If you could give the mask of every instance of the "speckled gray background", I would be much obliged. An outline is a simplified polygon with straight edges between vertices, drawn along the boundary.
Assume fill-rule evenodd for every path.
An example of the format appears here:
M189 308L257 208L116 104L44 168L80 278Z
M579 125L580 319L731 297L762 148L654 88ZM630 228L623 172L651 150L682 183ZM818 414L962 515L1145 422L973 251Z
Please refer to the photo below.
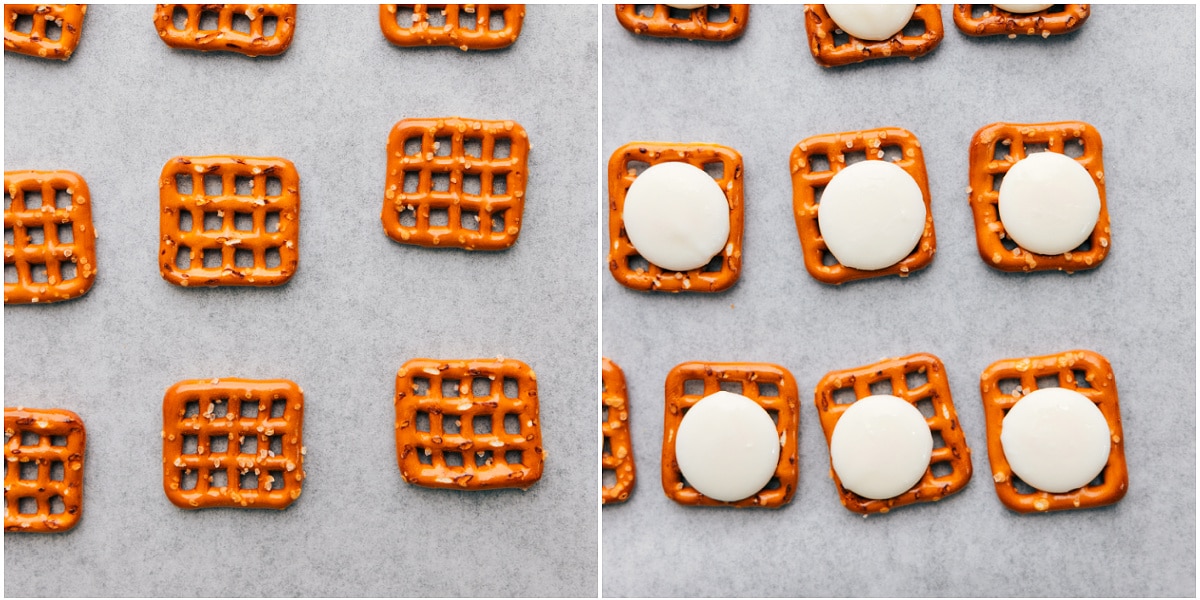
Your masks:
M623 366L628 379L639 481L629 502L602 510L604 595L1122 596L1195 595L1196 246L1195 7L1097 6L1079 33L1059 39L968 38L955 29L944 4L945 40L927 59L885 60L824 71L806 49L801 6L755 6L744 38L730 44L708 44L638 38L619 27L611 6L603 6L603 156L634 140L713 142L732 146L744 155L746 211L744 273L732 291L714 295L650 295L625 289L603 274L603 352ZM1004 358L1052 353L1075 348L1093 349L1108 357L1115 369L1126 436L1131 488L1123 501L1109 508L1031 516L1014 514L1000 505L990 479L977 377L989 363ZM1113 249L1105 264L1091 273L1005 274L988 268L977 254L966 190L969 139L978 128L995 121L1038 122L1069 119L1090 121L1103 135L1108 207L1112 219ZM829 477L827 448L811 397L816 382L826 372L924 350L944 360L976 472L970 484L954 497L865 519L841 507ZM894 277L828 287L805 272L791 210L788 158L794 144L811 135L881 126L903 126L921 138L930 181L939 252L929 268L904 280ZM775 362L789 368L801 386L800 479L794 501L778 511L686 508L666 499L659 484L664 379L671 366L687 360Z
M83 520L67 535L4 535L5 596L459 596L593 596L597 590L596 375L596 97L597 7L529 7L522 36L511 49L487 53L393 48L380 34L377 6L301 6L292 48L276 59L171 50L159 40L151 22L153 7L97 6L89 8L78 53L65 65L6 53L4 60L4 169L72 169L87 178L94 200L99 276L84 298L56 305L4 307L5 404L73 409L84 418L89 432ZM527 492L508 490L472 494L418 488L401 482L395 459L393 396L395 371L406 359L498 356L522 359L537 371L547 464L543 479ZM157 270L157 177L171 156L217 154L279 155L295 162L302 180L301 266L290 283L275 289L183 289L165 283ZM180 510L167 501L161 489L161 399L174 381L215 376L293 379L306 391L307 479L302 497L287 511ZM520 240L509 251L495 253L431 250L393 243L380 225L387 134L401 117L455 116L519 121L531 138L528 198Z

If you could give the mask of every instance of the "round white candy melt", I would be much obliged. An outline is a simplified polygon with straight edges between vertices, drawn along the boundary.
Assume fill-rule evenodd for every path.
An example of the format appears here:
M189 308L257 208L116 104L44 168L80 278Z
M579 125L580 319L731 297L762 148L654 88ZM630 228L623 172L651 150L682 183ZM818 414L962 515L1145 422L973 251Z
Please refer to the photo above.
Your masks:
M822 193L818 210L818 226L828 249L840 263L848 267L865 270L877 270L891 266L909 255L916 246L924 231L927 213L921 189L911 175L893 163L881 160L867 160L847 166L835 175Z
M685 271L703 267L724 248L729 237L730 211L727 198L713 178L700 168L681 162L664 162L649 167L636 178L627 192L623 209L624 225L630 240L640 256L660 268L677 271Z
M825 9L836 25L849 35L864 40L879 41L888 39L901 31L911 20L917 4L824 4Z
M835 426L830 442L832 465L843 487L863 497L871 499L886 499L895 497L912 488L924 475L929 467L933 444L932 435L924 417L917 408L907 401L892 395L876 395L863 398L850 405L842 414Z
M685 480L700 493L715 500L732 502L744 499L757 493L769 483L777 467L781 443L773 421L764 408L743 395L721 391L704 397L687 411L678 428L675 443L676 460Z
M995 7L1008 12L1018 14L1028 14L1043 11L1055 5L1051 4L994 4Z
M1015 243L1026 250L1043 255L1057 255L1073 250L1088 239L1096 225L1100 209L1099 191L1093 178L1079 162L1065 155L1054 152L1037 152L1015 163L1004 176L999 189L999 217L1006 233Z
M1003 420L1000 438L1005 457L1016 476L1032 487L1049 493L1064 493L1081 487L1092 481L1106 466L1110 450L1110 433L1107 422L1099 408L1089 399L1076 391L1063 388L1042 388L1025 395L1011 408Z

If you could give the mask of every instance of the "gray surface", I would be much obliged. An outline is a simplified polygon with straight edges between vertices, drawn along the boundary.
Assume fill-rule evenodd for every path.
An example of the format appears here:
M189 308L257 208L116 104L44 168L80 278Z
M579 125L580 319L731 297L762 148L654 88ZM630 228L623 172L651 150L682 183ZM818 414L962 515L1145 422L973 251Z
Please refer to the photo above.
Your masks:
M805 47L801 6L755 6L744 38L729 45L638 39L618 26L610 6L603 7L603 155L632 140L699 141L730 145L746 159L744 276L731 291L716 295L650 295L627 290L603 275L603 352L623 367L628 378L639 481L628 503L602 510L604 595L1098 596L1195 595L1195 338L1195 36L1195 8L1099 6L1079 33L1063 39L971 39L957 32L945 4L946 37L931 56L916 61L886 60L829 70L818 67ZM1014 514L1000 505L989 477L978 376L993 360L1088 348L1106 355L1116 369L1131 485L1124 500L1110 508L1030 516ZM1105 264L1092 273L1004 274L986 267L978 256L967 198L967 143L978 128L993 121L1038 122L1068 119L1090 121L1102 134L1113 249ZM910 506L866 519L842 508L828 474L828 454L811 396L816 382L825 372L925 350L944 360L976 472L965 490L936 504ZM904 126L921 138L930 179L939 252L929 268L905 280L893 277L828 287L805 272L791 211L788 156L796 142L811 135L881 126ZM793 503L777 511L686 508L666 499L659 484L664 378L671 367L686 360L776 362L794 373L801 388L800 481Z
M592 464L598 435L594 427L596 321L595 246L595 212L596 7L530 7L521 37L511 49L490 53L394 48L380 35L377 8L373 6L302 6L292 47L276 59L170 50L156 38L149 7L92 6L78 52L66 65L5 54L5 169L72 169L84 175L91 189L98 235L98 281L84 298L53 306L5 307L5 404L70 408L84 417L89 433L83 520L67 535L4 535L6 596L147 595L592 596L596 588L597 486ZM537 371L547 462L543 479L527 492L508 490L472 494L419 488L402 483L396 464L392 400L396 368L410 357L469 358L501 355L524 360ZM170 156L216 153L283 156L295 162L302 180L301 263L291 283L276 289L182 289L165 283L157 273L157 176ZM169 504L161 490L161 398L168 385L183 379L216 376L294 379L306 392L307 479L302 497L285 512L218 509L188 512ZM513 249L497 253L431 250L393 243L380 225L387 133L401 117L456 116L521 122L531 137L528 201L521 236Z

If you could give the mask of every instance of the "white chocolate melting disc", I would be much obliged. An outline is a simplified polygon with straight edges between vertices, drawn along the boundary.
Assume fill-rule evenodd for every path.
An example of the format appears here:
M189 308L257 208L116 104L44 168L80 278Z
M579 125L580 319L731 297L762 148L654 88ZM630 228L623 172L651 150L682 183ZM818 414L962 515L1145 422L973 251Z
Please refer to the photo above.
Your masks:
M920 481L929 467L933 444L932 434L924 417L917 408L907 401L892 395L874 395L857 400L845 410L837 422L830 440L830 450L833 467L843 487L860 496L871 499L889 499L904 493Z
M781 443L774 422L765 409L747 397L729 392L721 391L705 397L688 409L678 428L675 443L676 460L685 480L700 493L715 500L732 502L744 499L757 493L769 483L778 465Z
M1009 410L1002 423L1000 439L1005 457L1015 475L1035 489L1053 493L1065 493L1088 484L1102 471L1107 463L1111 447L1109 426L1100 409L1090 400L1078 392L1064 388L1042 388L1025 395Z
M1090 174L1079 162L1065 155L1053 152L1037 152L1015 163L1004 176L999 189L998 212L1006 233L1021 248L1043 255L1058 255L1075 249L1091 236L1099 217L1100 203L1098 187Z
M993 6L1005 11L1016 14L1028 14L1043 11L1055 5L1051 4L993 4Z
M865 270L877 270L891 266L909 255L917 245L924 231L927 213L921 189L911 175L893 163L880 160L868 160L850 165L837 173L823 191L818 210L818 227L829 250L844 266Z
M824 4L825 9L836 25L849 35L863 40L878 41L887 40L901 31L911 20L917 4Z
M727 198L715 180L702 169L683 162L664 162L649 167L636 178L626 194L623 211L625 229L632 244L640 256L660 268L676 271L686 271L703 267L726 246L730 231L730 210Z

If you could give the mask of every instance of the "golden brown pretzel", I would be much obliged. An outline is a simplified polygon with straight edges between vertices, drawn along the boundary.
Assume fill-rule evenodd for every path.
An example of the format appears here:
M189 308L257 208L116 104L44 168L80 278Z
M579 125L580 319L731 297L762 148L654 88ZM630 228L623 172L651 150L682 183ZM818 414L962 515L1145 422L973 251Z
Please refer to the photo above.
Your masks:
M53 5L20 4L4 4L4 44L5 50L38 57L65 60L69 59L78 45L82 27L82 22L88 6L81 4ZM32 20L31 30L26 33L16 30L16 22L20 16L30 16ZM47 38L47 26L52 22L59 28L58 39Z
M4 173L5 199L5 231L4 264L13 266L17 281L4 283L4 304L47 303L76 298L88 292L93 285L96 273L95 229L92 224L90 192L83 178L72 171L13 171ZM40 194L37 206L31 206L31 193Z
M1101 137L1094 127L1084 122L1057 122L1040 124L993 123L982 128L972 138L969 163L970 201L975 223L977 242L980 256L990 266L1003 271L1061 270L1069 273L1098 267L1108 254L1111 244L1111 234L1106 202ZM1076 250L1053 256L1037 254L1024 249L1006 236L998 209L1000 180L1015 163L1027 156L1026 145L1045 144L1048 151L1064 154L1067 141L1076 141L1082 145L1082 155L1075 158L1091 175L1098 189L1100 209L1096 225L1087 241ZM1005 153L1002 159L996 159L998 144Z
M78 523L82 512L82 493L86 432L82 419L72 411L60 409L35 409L5 407L5 530L44 533L68 531ZM25 465L33 465L32 474Z
M792 500L798 480L798 444L799 411L798 388L792 373L777 365L762 363L724 363L690 362L678 365L669 372L665 386L664 434L662 464L662 483L665 494L674 501L687 505L779 508ZM734 502L719 501L705 496L685 482L675 455L675 436L686 412L703 398L722 390L722 383L737 383L741 385L740 393L775 415L781 446L779 462L771 482L753 496ZM703 389L697 394L688 394L686 382L700 380ZM770 395L770 387L774 387L775 395Z
M841 30L827 12L823 4L805 4L805 22L810 51L818 64L827 67L838 66L880 58L895 57L907 57L911 59L924 55L936 48L944 34L939 4L917 4L910 23L921 22L924 30L920 35L910 36L901 31L886 40L875 41L859 39L846 33L847 41L840 44L836 43L835 32Z
M740 278L744 218L743 195L743 163L741 155L732 148L713 144L683 144L648 142L633 142L619 148L611 157L608 171L610 248L608 258L609 267L615 279L624 286L641 291L690 292L720 292L730 287ZM716 181L728 200L730 212L730 234L717 271L710 271L708 266L684 272L666 270L649 263L647 269L631 267L630 260L639 256L625 230L623 215L626 194L640 172L633 169L630 163L645 163L646 167L665 162L685 162L703 170L709 164L721 164L722 174Z
M1082 25L1090 15L1090 4L1076 4L1058 5L1036 13L1024 14L1011 13L993 6L980 17L972 17L973 5L967 4L954 4L952 11L954 21L959 30L968 35L977 36L1006 35L1010 38L1015 38L1019 35L1038 35L1044 37L1072 32Z
M289 47L294 33L296 6L289 4L161 4L156 7L154 19L155 26L161 39L171 48L205 51L228 51L240 53L251 57L279 55ZM200 30L202 17L204 13L216 14L217 26L215 30ZM248 31L239 31L234 28L234 15L244 15L248 20ZM185 24L181 30L174 26L174 14L177 9L186 11ZM274 18L276 22L275 31L270 35L264 35L264 25L267 18Z
M743 4L719 5L707 5L692 9L674 9L665 4L654 4L652 15L646 16L639 13L638 8L646 5L624 4L617 4L615 8L617 18L621 25L633 33L659 37L712 41L731 41L741 36L744 32L748 21L749 5ZM728 20L714 23L708 19L715 6L725 6L729 12ZM673 10L689 13L686 18L671 16Z
M404 47L445 46L455 47L461 50L492 50L506 47L515 42L521 31L525 9L523 4L472 4L408 5L380 4L380 26L385 38L395 45ZM444 24L436 27L431 24L431 12L437 10ZM498 29L491 29L490 24L494 15L500 15L504 25ZM399 11L399 6L406 6L406 11Z
M413 359L399 369L396 380L395 425L398 464L403 478L408 483L427 487L472 490L518 487L525 490L541 479L544 463L539 417L536 375L528 365L517 360L498 358L494 359L454 360ZM516 388L505 390L509 382Z
M1083 350L1075 350L1051 355L1003 360L992 364L982 373L980 386L985 417L989 459L998 498L1010 509L1024 513L1104 506L1118 501L1127 493L1128 471L1124 453L1123 435L1118 398L1112 367L1104 357L1094 352ZM1070 492L1058 494L1036 490L1026 493L1018 490L1015 476L1005 456L1000 436L1004 417L1022 396L1039 389L1038 378L1057 376L1058 386L1079 392L1095 403L1108 423L1112 443L1108 461L1100 476L1101 484L1089 484ZM1000 388L1005 380L1018 381L1019 385L1009 393Z
M169 500L180 508L236 507L285 509L302 494L304 451L302 441L304 408L303 393L295 383L285 380L214 379L181 381L167 390L163 403L163 456L164 490Z
M602 406L608 418L602 422L601 432L607 447L602 457L602 468L606 471L613 471L616 483L602 488L602 504L623 502L627 499L634 485L636 476L631 435L628 424L629 413L626 383L622 370L613 362L607 358L602 358Z
M853 403L837 403L835 392L841 389L852 389L856 400L873 395L870 385L883 381L891 382L891 394L915 405L922 400L931 400L933 415L926 418L930 430L940 436L944 444L934 448L928 468L920 481L907 491L895 497L881 500L865 498L843 487L830 459L830 474L837 488L842 504L850 510L862 514L885 513L893 508L919 502L937 501L962 489L968 482L972 474L971 453L956 415L944 366L938 357L928 354L916 354L910 356L888 359L858 368L830 372L816 385L815 400L827 442L831 445L834 428L844 412ZM924 374L926 382L911 387L907 377L914 374ZM939 463L949 467L950 471L943 475L935 475L933 467Z
M859 279L896 274L902 277L927 266L932 261L936 246L931 200L922 149L916 136L904 129L891 127L810 137L800 142L793 151L790 160L793 183L793 211L807 269L814 278L824 283L838 284ZM925 227L919 242L909 255L895 264L880 270L866 271L844 266L829 252L819 229L818 221L819 205L816 194L825 188L837 173L847 166L846 153L862 152L868 160L889 160L884 152L893 148L898 157L892 161L912 176L921 190L926 209ZM813 159L818 155L828 162L828 169L816 171Z
M526 131L514 121L488 121L452 117L431 119L405 119L396 124L389 136L385 196L381 218L385 233L396 242L432 247L456 247L468 250L503 250L515 243L519 235L526 191L527 158L530 145ZM434 224L433 210L445 211L446 223ZM479 190L467 190L467 178L478 182ZM507 144L508 156L495 156Z
M206 157L177 157L167 161L160 178L160 270L164 279L179 286L271 286L283 284L294 275L298 262L298 240L300 197L298 172L290 161L280 158L262 158L239 156L210 156ZM219 265L205 265L205 254L219 255ZM272 179L278 184L278 192L271 190ZM211 187L221 190L206 190L206 178Z

